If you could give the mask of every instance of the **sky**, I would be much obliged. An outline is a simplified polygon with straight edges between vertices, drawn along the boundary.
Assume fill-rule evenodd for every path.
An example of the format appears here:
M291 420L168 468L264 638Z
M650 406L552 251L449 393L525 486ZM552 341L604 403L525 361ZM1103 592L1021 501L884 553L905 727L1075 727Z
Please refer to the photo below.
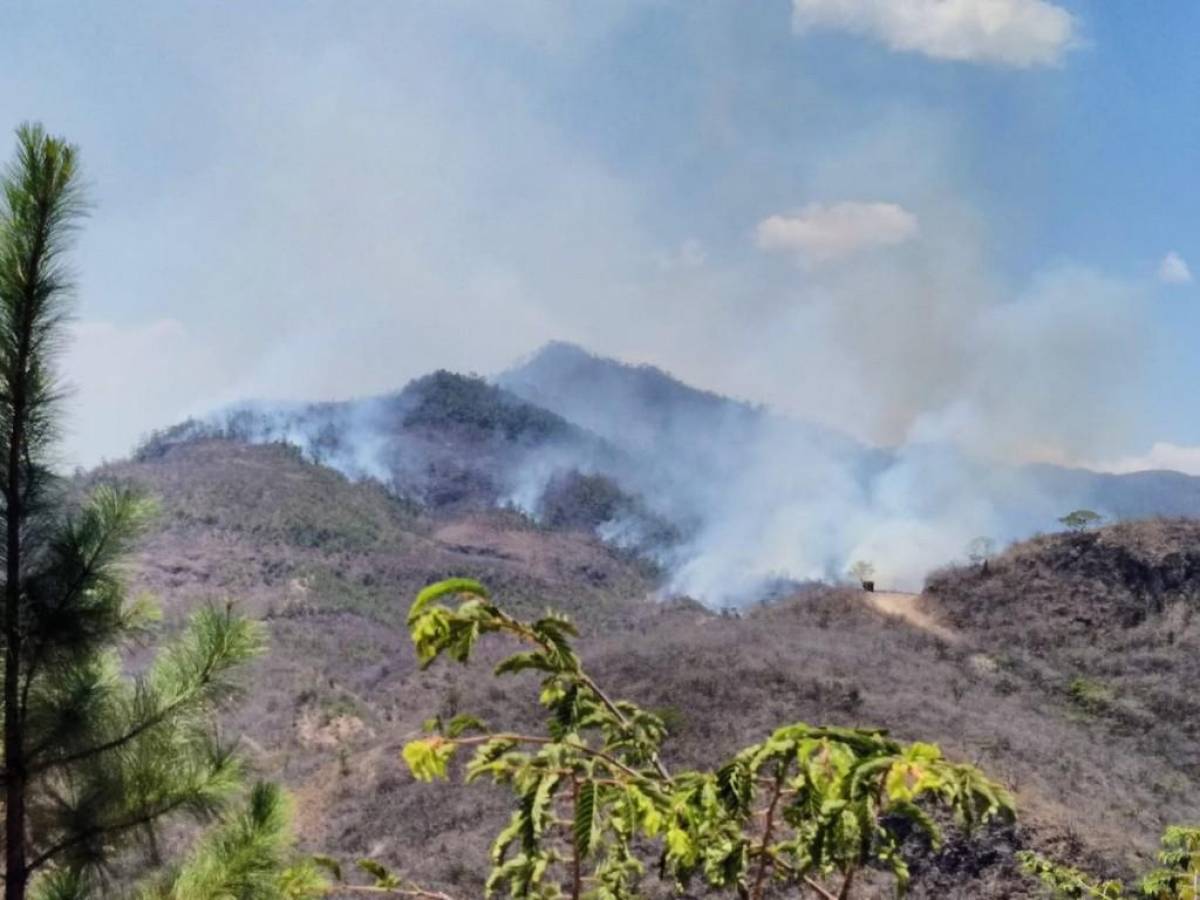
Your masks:
M690 382L813 420L877 444L951 439L982 455L1083 464L1124 471L1160 465L1200 473L1200 416L1192 414L1200 328L1199 261L1200 56L1194 52L1200 4L1056 0L512 0L508 2L73 2L0 0L0 124L36 120L80 145L93 209L76 245L77 315L62 369L73 388L63 461L81 466L126 455L149 431L242 399L327 400L386 392L435 367L491 374L556 338L629 361L654 363Z

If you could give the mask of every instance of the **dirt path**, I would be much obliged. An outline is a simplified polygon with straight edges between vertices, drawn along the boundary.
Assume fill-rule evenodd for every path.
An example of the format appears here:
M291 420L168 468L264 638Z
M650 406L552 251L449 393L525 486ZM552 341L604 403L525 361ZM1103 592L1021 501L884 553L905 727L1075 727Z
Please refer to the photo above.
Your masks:
M902 619L917 628L934 635L949 643L959 643L962 637L955 631L940 623L922 608L923 598L918 594L898 592L869 592L864 594L868 604L886 615Z

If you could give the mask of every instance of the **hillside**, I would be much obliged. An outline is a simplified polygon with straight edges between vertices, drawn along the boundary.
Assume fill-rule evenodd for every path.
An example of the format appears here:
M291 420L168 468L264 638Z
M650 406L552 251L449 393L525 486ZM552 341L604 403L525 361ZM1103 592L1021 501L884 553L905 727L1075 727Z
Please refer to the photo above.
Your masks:
M135 454L145 462L180 442L217 438L252 444L284 443L353 480L377 482L393 495L432 512L461 514L511 508L544 526L585 531L660 568L669 593L691 596L715 607L736 606L779 595L780 585L839 579L854 559L870 558L889 584L914 590L931 569L959 556L970 541L983 534L1002 544L1042 531L1068 510L1088 506L1113 519L1163 514L1200 516L1200 478L1161 472L1112 475L1046 466L1011 468L971 457L947 444L915 443L896 448L871 448L822 428L686 385L660 369L604 359L571 344L551 344L493 381L442 371L419 378L393 394L335 403L285 404L244 403L200 420L185 422L152 436Z
M108 465L88 476L88 481L111 480L138 484L161 500L161 525L143 551L143 577L154 590L184 591L183 601L197 593L236 593L258 612L284 618L342 611L390 623L402 621L408 596L431 580L466 572L501 584L519 603L537 607L568 587L594 594L595 605L584 599L582 607L599 616L609 595L640 597L652 589L645 566L616 557L593 538L574 533L549 533L518 513L497 509L442 518L394 495L377 482L352 480L333 470L305 459L297 449L283 444L248 445L234 440L205 438L173 444L142 460Z
M600 460L613 451L595 437L552 412L529 403L477 377L438 371L413 381L396 393L359 400L291 405L243 403L201 420L190 420L152 435L135 453L136 459L151 460L173 446L201 439L224 439L250 444L287 443L297 448L306 459L330 467L355 480L376 480L394 494L432 508L489 509L521 492L522 473L533 461L555 453Z
M1192 687L1200 676L1200 524L1193 520L1153 520L1118 524L1094 533L1048 535L1020 545L990 563L987 575L962 568L932 575L926 590L947 622L967 633L990 636L997 665L1008 679L1105 726L1110 747L1121 746L1112 774L1121 771L1125 780L1144 780L1160 804L1177 818L1190 815L1200 783L1200 704ZM1107 798L1114 808L1145 817L1146 802L1113 790Z
M226 725L243 732L256 766L298 792L304 845L348 856L371 853L461 897L478 896L487 838L503 821L507 798L488 788L414 784L397 759L398 748L430 714L471 710L497 725L526 725L536 713L519 683L497 683L488 674L489 652L469 671L442 665L419 671L401 623L416 588L450 574L482 578L515 611L530 613L553 605L580 622L588 665L612 690L663 712L673 727L667 753L677 766L711 764L785 720L888 726L901 738L936 740L953 756L974 761L1015 789L1023 815L1017 832L995 831L970 846L956 842L916 867L915 897L1008 897L1028 895L1011 862L1014 848L1028 844L1117 871L1144 860L1163 824L1193 816L1200 776L1188 714L1196 705L1181 687L1194 683L1198 630L1194 620L1199 524L1182 522L1125 523L1088 536L1049 536L1014 548L991 562L987 578L970 569L948 569L933 577L920 608L955 635L951 640L869 607L858 592L817 587L737 616L715 614L695 604L654 602L655 573L579 531L553 531L513 512L427 511L399 500L377 484L354 482L284 446L201 439L165 447L156 455L107 467L90 477L140 483L162 497L162 521L140 555L139 581L162 595L174 617L208 598L235 597L269 624L273 648L247 680L254 687Z

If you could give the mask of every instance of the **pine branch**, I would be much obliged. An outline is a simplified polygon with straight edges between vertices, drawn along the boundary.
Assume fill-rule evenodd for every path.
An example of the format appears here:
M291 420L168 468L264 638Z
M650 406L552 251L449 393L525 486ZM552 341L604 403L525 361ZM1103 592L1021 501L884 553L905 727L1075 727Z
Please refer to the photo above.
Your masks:
M52 541L54 548L47 574L58 569L76 568L60 594L54 598L54 611L57 615L70 606L100 577L116 556L125 551L131 539L141 533L149 511L148 505L131 493L102 488L93 494L79 524L67 521L62 534ZM29 696L49 645L52 635L43 627L37 645L27 653L29 659L24 679L20 708L23 716L28 707ZM89 551L83 547L90 527L98 532ZM49 606L48 599L41 599L40 606Z
M144 717L116 736L76 751L41 761L29 770L33 776L53 769L66 767L120 749L156 727L162 726L177 715L192 707L205 704L213 687L219 687L218 676L228 669L254 655L259 649L257 635L246 620L235 618L228 606L222 615L211 611L197 615L189 632L172 648L160 655L160 666L171 667L173 654L182 653L189 639L201 640L202 635L196 634L206 625L223 630L210 648L205 649L203 662L197 671L190 674L190 683L175 687L175 698Z

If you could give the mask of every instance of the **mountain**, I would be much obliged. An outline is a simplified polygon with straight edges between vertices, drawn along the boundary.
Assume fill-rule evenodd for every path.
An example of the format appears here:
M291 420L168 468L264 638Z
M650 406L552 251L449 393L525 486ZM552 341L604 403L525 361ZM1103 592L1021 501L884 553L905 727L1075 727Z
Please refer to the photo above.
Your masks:
M1059 496L1075 498L1074 506L1102 511L1109 519L1122 520L1146 518L1158 516L1177 517L1200 517L1200 478L1169 470L1150 470L1119 474L1103 473L1080 469L1042 465L1028 467L1034 479L1041 482L1045 491Z
M350 478L376 480L394 494L427 507L488 509L504 503L520 493L522 474L538 454L560 452L578 459L604 459L613 452L599 439L554 413L529 403L477 377L439 371L415 380L396 393L353 401L289 405L243 403L203 420L191 420L153 435L134 455L139 459L151 459L175 445L201 439L219 438L252 444L281 443L296 447L307 459L337 470Z
M968 842L955 835L942 851L917 850L912 897L1002 898L1036 895L1016 871L1013 852L1027 846L1116 875L1143 862L1163 824L1191 816L1200 780L1192 696L1200 650L1200 523L1181 521L1118 524L1090 535L1051 535L1020 544L979 567L953 567L934 573L924 597L904 596L876 609L861 592L818 585L730 616L691 603L654 601L659 573L579 529L548 527L511 508L424 507L369 479L352 479L283 444L197 436L161 442L137 459L104 466L84 479L138 484L161 498L161 519L139 555L137 580L165 600L169 624L200 603L233 598L268 625L272 648L248 675L245 702L231 711L223 730L245 735L244 745L259 773L283 780L297 795L302 847L347 858L370 855L456 897L480 896L488 840L508 818L509 798L494 787L416 783L397 758L400 745L432 714L476 713L497 727L530 728L539 716L527 679L499 682L488 674L496 649L487 644L473 666L419 668L402 622L418 587L451 574L482 578L505 608L529 616L551 607L571 615L584 633L579 646L590 670L609 689L662 713L672 725L667 756L677 768L713 764L784 721L886 726L900 738L937 741L952 757L974 761L1014 789L1022 816L1016 829L994 828Z
M554 341L498 376L495 381L513 394L576 423L635 457L668 455L687 471L699 466L717 469L739 465L738 451L767 433L822 446L829 452L862 459L867 468L881 459L878 453L841 434L803 422L778 416L762 407L689 386L652 365L631 365L593 354L573 344Z
M897 453L886 448L870 448L846 436L806 423L783 419L760 407L688 386L655 366L626 364L592 354L573 344L554 341L497 377L496 382L518 396L580 425L622 449L694 448L701 453L745 441L746 435L773 424L777 428L787 427L845 457L855 459L864 478L874 477L896 463ZM1118 475L1044 464L1021 468L1041 492L1058 499L1058 508L1090 507L1115 520L1167 516L1200 516L1200 478L1173 471L1143 471Z
M945 566L984 522L1032 534L1071 506L1089 505L1115 515L1200 511L1200 480L1169 472L1119 476L1056 468L989 469L940 446L913 446L881 451L682 384L659 370L608 361L556 344L492 382L439 371L381 398L285 407L253 403L156 434L128 461L107 465L81 479L138 484L161 499L162 517L139 557L138 583L165 599L169 628L197 604L231 598L269 626L272 650L249 674L247 696L223 727L243 733L256 770L289 785L299 798L302 845L348 858L370 854L456 896L479 896L488 840L507 816L507 797L493 788L415 784L397 761L398 748L430 715L472 712L502 727L531 728L537 715L518 682L499 684L487 675L492 648L471 668L419 668L403 625L407 605L421 586L448 576L478 577L516 614L560 609L579 623L587 666L613 691L661 712L671 724L670 757L679 767L711 765L786 720L887 727L904 739L934 740L953 757L974 761L1016 790L1021 824L916 853L914 897L1032 897L1013 857L1027 846L1114 875L1137 868L1166 822L1187 820L1200 782L1192 697L1199 655L1200 524L1185 519L1119 523L1092 534L1034 537L977 566ZM922 576L932 569L924 595L867 595L830 584L798 585L806 577L839 574L850 557L875 560L885 585L899 568L885 553L911 553ZM741 614L715 611L733 597L745 606ZM658 597L689 592L709 605Z
M853 559L872 559L884 581L916 589L930 569L961 556L972 538L986 535L1001 545L1053 527L1060 515L1077 508L1095 509L1111 521L1156 516L1200 516L1200 479L1174 472L1146 472L1118 475L1052 466L1002 466L967 457L951 445L913 444L890 448L867 447L849 437L686 385L653 366L634 366L599 357L571 344L552 343L496 378L497 383L519 396L590 430L636 464L610 474L673 521L688 523L687 539L668 560L671 588L719 603L738 602L759 594L773 573L800 579L839 578Z
M489 381L442 371L417 379L395 394L347 402L292 405L244 404L205 420L185 423L153 437L138 453L145 459L180 441L217 437L253 443L284 442L350 478L376 480L394 495L435 511L481 511L509 505L547 526L584 530L661 568L666 592L691 596L715 606L736 606L776 592L780 584L839 579L853 560L871 560L882 583L914 589L933 568L962 555L967 544L983 535L1002 545L1049 528L1068 510L1091 507L1113 520L1156 515L1200 515L1200 479L1176 473L1105 474L1048 466L1006 467L975 460L946 444L913 444L892 448L868 448L843 435L686 385L656 367L621 364L557 342Z
M632 366L594 355L573 344L553 341L519 364L497 376L497 383L522 399L552 411L603 437L642 449L651 449L667 436L686 435L695 442L696 426L723 424L722 435L757 426L768 414L762 409L717 394L692 388L657 368L649 365Z

